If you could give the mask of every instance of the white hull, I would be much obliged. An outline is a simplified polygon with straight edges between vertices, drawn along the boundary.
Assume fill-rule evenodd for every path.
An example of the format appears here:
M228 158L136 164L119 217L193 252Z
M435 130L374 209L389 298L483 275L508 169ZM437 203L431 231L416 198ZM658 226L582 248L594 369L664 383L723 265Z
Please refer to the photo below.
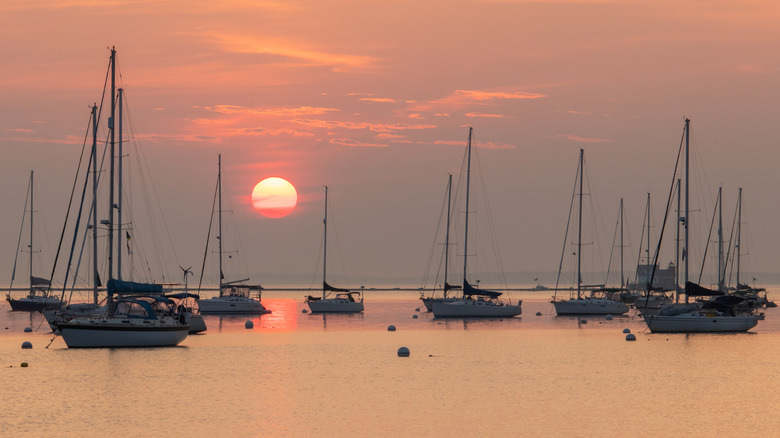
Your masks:
M513 317L522 313L521 305L498 304L493 302L477 300L460 299L455 301L435 301L431 303L432 311L435 317Z
M643 315L650 332L657 333L726 332L745 332L756 326L759 318L756 316L735 316L723 315L709 316L705 313L701 312L695 312L678 315L667 316L661 315Z
M421 300L428 312L432 312L432 302L453 302L459 300L459 298L449 297L446 298L442 297L437 298L431 297L421 297Z
M626 304L615 301L603 299L593 299L588 298L584 299L573 299L557 301L553 302L557 315L618 315L627 313L629 308Z
M311 312L320 312L324 313L328 312L333 313L338 312L351 313L355 313L364 311L364 306L362 301L350 301L346 299L326 298L325 299L313 300L306 300Z
M73 320L58 325L60 334L69 348L101 348L124 347L152 347L175 346L182 342L188 335L189 325L181 324L170 318L165 318L161 320L152 320L121 318L104 319L100 318L82 318Z
M221 297L215 297L208 299L203 299L199 300L198 305L201 314L213 313L216 314L218 313L223 314L227 313L244 314L268 313L264 306L257 300L251 298L234 296L225 296Z

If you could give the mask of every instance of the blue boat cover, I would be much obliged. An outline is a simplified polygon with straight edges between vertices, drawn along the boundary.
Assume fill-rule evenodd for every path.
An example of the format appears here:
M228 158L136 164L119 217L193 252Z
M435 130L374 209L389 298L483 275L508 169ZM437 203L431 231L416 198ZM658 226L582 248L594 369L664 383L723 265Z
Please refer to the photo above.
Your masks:
M162 294L162 284L141 283L128 281L122 281L114 279L110 279L108 282L107 289L110 294Z

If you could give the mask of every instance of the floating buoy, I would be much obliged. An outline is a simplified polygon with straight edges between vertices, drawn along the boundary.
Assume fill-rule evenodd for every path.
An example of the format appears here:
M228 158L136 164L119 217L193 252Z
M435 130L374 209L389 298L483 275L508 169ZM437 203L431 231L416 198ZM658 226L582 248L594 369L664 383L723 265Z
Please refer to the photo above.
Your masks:
M26 362L22 362L21 365L21 367L28 367L28 363Z
M400 347L398 350L397 355L398 353L398 357L409 357L410 353L410 350L406 347Z
M624 328L623 331L624 334L631 333L630 329L626 328Z
M387 327L387 331L396 331L396 327L394 325L390 325Z
M307 309L302 309L302 313L304 313L304 314L308 313Z
M31 349L33 348L32 344L28 341L24 341L26 342L23 342L21 348L24 349Z
M536 315L536 316L540 316L543 314L541 312L537 312Z
M604 318L608 321L614 320L613 319L612 315L606 315L606 318Z
M418 315L416 314L414 314L413 317L413 319L418 319Z
M251 320L247 320L249 321L246 321L245 326L246 329L252 329L254 325L252 321Z
M420 312L420 308L419 307L415 309L416 312Z
M580 322L582 324L587 324L587 320L585 319L581 319Z
M33 331L32 328L33 327L25 327L24 330L25 333L28 333Z
M630 333L626 335L625 340L628 341L634 341L636 340L636 336L634 334Z

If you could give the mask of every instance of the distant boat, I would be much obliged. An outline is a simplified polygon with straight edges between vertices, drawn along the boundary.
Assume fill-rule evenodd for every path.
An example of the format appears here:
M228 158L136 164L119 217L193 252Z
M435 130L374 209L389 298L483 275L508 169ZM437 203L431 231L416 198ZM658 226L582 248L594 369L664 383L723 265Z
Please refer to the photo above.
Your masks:
M270 313L261 302L261 295L262 287L258 285L249 285L244 283L250 279L237 280L226 282L223 272L223 243L222 210L221 155L218 155L218 176L217 180L218 210L218 232L219 272L220 276L219 295L208 299L199 299L198 304L201 314L255 314Z
M466 214L464 232L463 292L461 298L453 301L433 301L430 306L435 317L513 317L522 313L521 300L516 306L500 299L502 292L480 289L472 286L467 279L469 212L469 201L471 162L472 136L473 129L470 126L467 146L466 189L466 197L465 208Z
M554 297L552 302L556 311L557 315L618 315L627 313L629 309L625 303L610 299L605 296L592 295L588 297L583 296L583 288L581 272L582 223L583 173L584 175L584 150L580 148L578 172L579 184L579 209L577 255L577 282L576 297L571 297L568 299L557 299Z
M30 287L27 296L22 298L12 298L10 291L7 294L6 299L10 305L12 311L33 311L54 309L58 309L62 307L62 302L60 298L49 294L51 283L48 279L37 277L33 275L33 256L34 252L33 241L34 234L33 229L33 220L34 216L33 199L34 194L33 190L34 172L30 172L28 191L28 198L30 207L29 211L30 232L28 249L29 253L29 281ZM17 247L10 287L13 287L13 283L16 272L16 263L19 252L19 247ZM21 234L18 241L21 242ZM25 213L28 212L25 208Z
M323 222L324 227L323 244L323 272L322 297L307 296L305 300L311 312L320 313L358 313L364 311L363 297L361 292L332 286L327 282L327 221L328 199L328 187L325 185L325 210Z
M679 303L671 304L661 309L655 314L642 314L650 332L658 333L722 332L745 332L756 326L759 319L758 315L737 315L734 311L734 306L743 300L741 297L724 296L722 291L710 290L688 280L689 257L685 256L684 261L685 303ZM689 254L689 230L690 226L689 215L689 153L690 121L686 118L684 132L685 182L685 199L684 216L678 220L684 225L683 254ZM714 299L704 302L690 303L688 298L697 296L718 296Z
M438 297L433 293L429 296L422 295L420 298L428 312L432 311L432 302L451 302L460 299L452 296L448 296L448 291L463 288L459 285L452 285L448 283L449 245L450 247L449 238L450 234L451 202L452 174L448 175L447 196L446 225L445 243L443 252L444 262L444 284L442 290L442 296Z
M110 65L111 77L111 121L109 127L111 134L110 192L108 206L110 212L109 219L101 223L108 225L108 264L107 309L99 314L85 316L61 313L55 319L55 326L69 348L157 347L178 345L186 338L190 327L185 322L185 313L178 310L173 301L162 296L162 285L127 281L113 278L113 234L116 230L121 237L121 227L113 228L115 211L122 212L122 200L114 204L114 183L116 179L119 184L118 192L122 194L121 177L115 178L114 165L114 118L116 91L115 87L116 51L111 49ZM96 296L99 282L97 257L98 251L96 226L97 222L97 106L92 106L93 141L90 161L92 173L93 287ZM118 124L120 152L122 143L121 111ZM121 263L117 259L117 277L120 273ZM119 100L121 109L122 96L120 88ZM121 176L121 160L118 171Z

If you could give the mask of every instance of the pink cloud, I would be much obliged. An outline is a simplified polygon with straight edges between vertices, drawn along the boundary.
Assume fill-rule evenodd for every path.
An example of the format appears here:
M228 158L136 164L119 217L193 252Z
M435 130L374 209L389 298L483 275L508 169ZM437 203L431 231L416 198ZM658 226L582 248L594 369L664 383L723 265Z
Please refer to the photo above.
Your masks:
M331 139L330 142L331 144L335 144L352 147L377 147L381 148L388 147L388 145L384 144L369 143L363 142L357 140L340 138L342 139Z
M592 138L588 138L576 136L569 134L563 134L558 137L562 137L568 140L574 141L582 143L600 143L609 142L613 140L606 139Z
M471 113L466 113L465 116L470 117L474 117L493 118L502 118L506 116L497 114L492 114L473 112L469 112Z

